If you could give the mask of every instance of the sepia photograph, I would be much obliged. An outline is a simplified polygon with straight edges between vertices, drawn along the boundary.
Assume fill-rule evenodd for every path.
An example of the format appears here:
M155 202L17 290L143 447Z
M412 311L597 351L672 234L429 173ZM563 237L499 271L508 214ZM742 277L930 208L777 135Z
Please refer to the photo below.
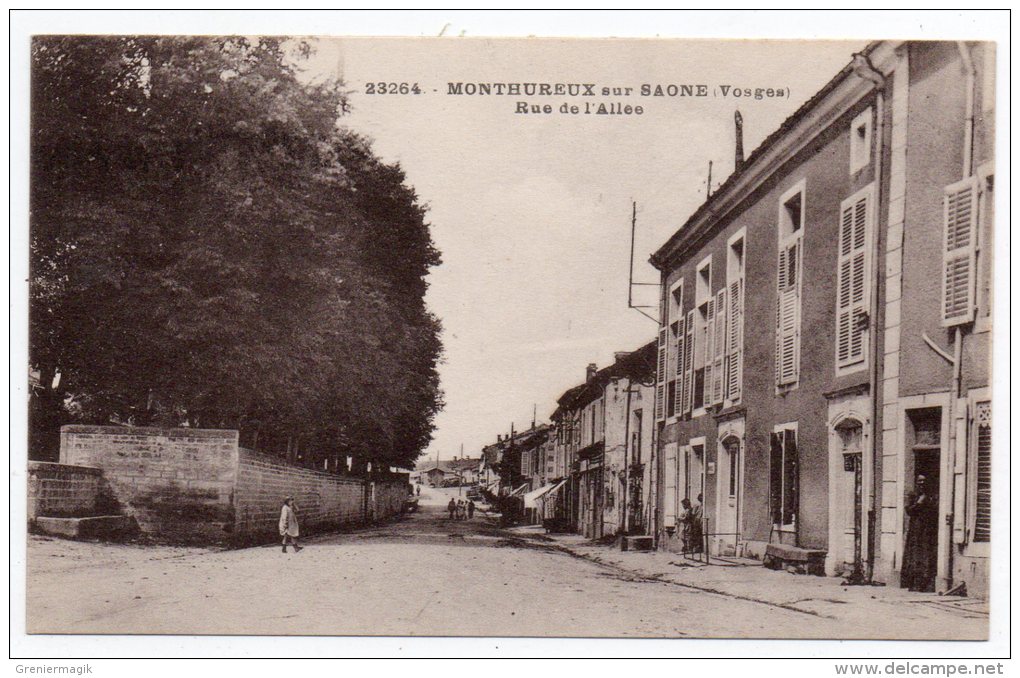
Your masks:
M12 352L12 390L26 404L27 436L12 441L12 540L24 542L22 618L27 636L243 636L493 638L988 641L993 607L1009 605L1008 438L993 456L993 409L1008 419L1008 400L993 403L996 282L1008 274L1008 234L996 227L996 141L1009 117L997 108L1003 44L983 39L890 39L800 39L476 37L441 24L421 37L346 35L341 22L300 33L248 33L199 27L190 32L34 31L27 37L27 223L10 226L23 232L25 263L27 367Z

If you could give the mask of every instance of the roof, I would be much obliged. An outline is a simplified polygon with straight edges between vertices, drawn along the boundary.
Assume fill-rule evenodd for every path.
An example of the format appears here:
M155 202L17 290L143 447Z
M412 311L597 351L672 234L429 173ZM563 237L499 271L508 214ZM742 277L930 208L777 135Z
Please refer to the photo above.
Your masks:
M467 470L477 469L481 460L478 458L462 458L460 459L441 460L438 464L434 461L429 460L418 470L424 472L429 472L437 469L445 473L461 473Z
M740 166L735 169L718 189L708 197L670 238L652 254L649 260L652 265L661 271L668 265L669 258L691 231L693 226L706 215L711 215L712 210L731 190L740 178L749 172L768 151L793 129L795 125L822 102L839 84L853 72L853 59L817 92L794 112L753 151ZM872 53L882 41L875 41L866 46L860 53L866 56Z
M582 384L575 386L563 393L557 401L558 407L551 417L555 420L561 417L564 412L583 407L601 395L605 385L612 379L627 378L650 384L654 379L656 372L656 359L657 341L653 340L636 350L621 356L612 364L596 372L592 379Z

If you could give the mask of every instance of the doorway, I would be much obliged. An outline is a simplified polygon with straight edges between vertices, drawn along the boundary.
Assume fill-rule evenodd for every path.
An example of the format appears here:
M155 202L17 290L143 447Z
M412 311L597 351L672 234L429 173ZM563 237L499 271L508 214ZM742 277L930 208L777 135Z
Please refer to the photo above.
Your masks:
M935 592L939 559L940 515L939 493L941 478L942 453L941 407L908 410L908 432L909 453L906 458L905 519L905 539L901 571L901 586L918 591ZM924 485L919 484L922 477Z
M719 467L718 474L716 524L714 531L718 534L715 541L718 555L729 556L736 556L740 535L740 500L742 480L742 440L736 434L730 433L719 444Z

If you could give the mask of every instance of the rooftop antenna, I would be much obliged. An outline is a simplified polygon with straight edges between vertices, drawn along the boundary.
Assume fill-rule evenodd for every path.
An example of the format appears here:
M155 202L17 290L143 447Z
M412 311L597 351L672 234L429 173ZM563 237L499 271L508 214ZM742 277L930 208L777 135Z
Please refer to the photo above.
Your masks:
M628 308L636 310L644 316L648 318L659 325L659 319L649 313L644 309L657 309L657 306L643 305L638 305L634 303L633 296L633 290L634 286L650 286L659 287L659 283L634 282L634 258L636 226L636 201L632 200L631 240L630 245L629 274L628 297Z

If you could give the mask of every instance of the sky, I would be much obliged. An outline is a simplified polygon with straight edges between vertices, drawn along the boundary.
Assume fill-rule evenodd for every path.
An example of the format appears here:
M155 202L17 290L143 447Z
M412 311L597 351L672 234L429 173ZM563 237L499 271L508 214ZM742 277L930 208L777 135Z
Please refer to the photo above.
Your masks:
M440 374L446 405L438 417L429 457L473 456L498 435L530 426L535 411L539 422L548 421L562 392L583 381L587 364L610 365L615 352L635 350L656 337L656 323L627 307L632 201L637 203L634 277L637 282L659 282L647 259L705 199L709 160L713 162L713 186L723 182L734 167L734 110L741 110L746 155L848 62L862 42L420 38L416 39L319 38L308 71L310 78L341 75L349 88L352 111L340 123L373 139L374 149L385 161L399 162L427 209L432 235L444 262L429 275L428 307L442 320L444 351ZM595 83L599 95L602 87L633 87L630 96L472 96L447 94L449 82ZM641 97L641 84L707 85L710 97ZM642 106L642 115L559 114L561 104L583 106L588 102ZM368 94L368 82L417 83L422 95ZM735 98L725 87L784 89L783 98ZM552 105L554 114L516 114L517 102ZM656 287L635 288L638 303L655 304Z

